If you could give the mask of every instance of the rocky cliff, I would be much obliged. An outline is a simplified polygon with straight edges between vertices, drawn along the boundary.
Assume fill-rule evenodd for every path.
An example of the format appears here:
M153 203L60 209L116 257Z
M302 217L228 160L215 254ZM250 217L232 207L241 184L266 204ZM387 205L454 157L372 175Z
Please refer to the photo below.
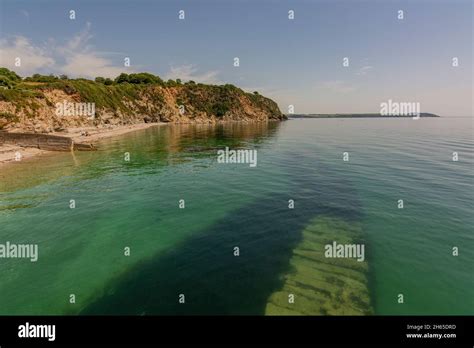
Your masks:
M19 131L41 133L60 131L72 127L84 127L110 125L125 125L145 122L196 123L214 123L228 121L257 121L282 120L286 118L280 111L275 102L257 93L248 93L232 85L209 85L169 80L165 82L158 77L150 74L123 74L113 81L99 78L94 81L83 79L71 79L37 75L23 79L7 69L0 67L0 129L8 131Z

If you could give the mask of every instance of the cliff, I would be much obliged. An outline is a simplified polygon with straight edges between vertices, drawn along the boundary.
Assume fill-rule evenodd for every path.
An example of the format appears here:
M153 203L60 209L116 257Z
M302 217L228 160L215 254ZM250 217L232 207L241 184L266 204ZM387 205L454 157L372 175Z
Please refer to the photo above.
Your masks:
M233 85L213 85L197 84L192 81L183 84L180 80L163 81L157 76L145 73L128 75L122 74L114 80L98 78L94 81L83 79L70 79L63 77L34 75L23 79L8 69L0 68L0 129L7 131L17 131L41 133L57 132L72 127L86 127L106 125L124 125L140 123L168 122L173 123L214 123L226 121L262 121L286 119L274 101L257 93L248 93Z

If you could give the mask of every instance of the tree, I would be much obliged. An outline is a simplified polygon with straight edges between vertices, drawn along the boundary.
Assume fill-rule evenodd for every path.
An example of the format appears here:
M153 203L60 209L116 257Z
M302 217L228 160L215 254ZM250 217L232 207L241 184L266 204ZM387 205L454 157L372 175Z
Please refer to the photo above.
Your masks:
M61 76L60 74L60 79L63 80L68 80L68 76L64 74L62 74Z
M171 79L169 79L166 84L167 84L167 86L171 87L175 87L177 85L176 81L175 81Z
M0 68L0 76L4 76L9 80L13 82L17 82L21 81L21 77L14 72L6 68Z
M122 83L128 83L129 81L129 75L125 73L121 73L115 80L115 82L119 84Z
M54 82L58 80L58 77L55 76L51 74L50 75L46 75L34 74L33 76L25 78L25 81L34 82L44 82L42 83Z
M110 78L106 78L104 82L105 85L112 85L113 83L113 82Z
M133 73L135 74L130 74L128 78L128 82L134 84L154 84L156 83L162 85L164 84L161 78L152 74L148 73Z
M95 80L95 82L103 84L105 83L105 78L103 77L96 77Z

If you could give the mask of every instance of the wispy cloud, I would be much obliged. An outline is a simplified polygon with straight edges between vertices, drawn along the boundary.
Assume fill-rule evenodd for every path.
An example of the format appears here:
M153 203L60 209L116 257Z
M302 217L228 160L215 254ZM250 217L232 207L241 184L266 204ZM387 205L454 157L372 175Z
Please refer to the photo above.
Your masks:
M374 68L372 67L374 66L366 65L360 68L356 71L356 75L360 76L365 75Z
M126 69L111 65L110 61L106 59L90 53L82 53L76 52L65 59L67 63L60 68L61 72L69 76L77 76L93 78L99 76L112 78L117 76ZM127 72L131 72L131 70L127 70Z
M102 53L96 50L90 42L93 37L91 30L91 24L87 23L84 29L61 45L51 39L45 44L41 46L35 45L28 39L22 36L11 38L10 40L4 39L0 41L0 48L1 52L0 61L1 65L17 72L23 75L29 75L34 73L43 72L59 74L66 74L72 77L85 77L92 78L97 76L110 77L115 77L125 70L125 67L115 64ZM15 60L17 57L21 59L21 66L15 66ZM133 69L127 67L127 72L133 72Z
M48 47L35 46L30 41L30 40L22 36L17 36L12 38L0 40L0 65L8 68L22 74L29 74L34 73L43 68L52 68L55 62ZM19 62L19 67L15 64Z
M178 78L184 81L192 80L196 82L211 84L219 84L223 83L217 77L219 73L218 71L199 72L197 67L191 63L186 65L176 66L172 66L169 72L165 74L164 79L176 79Z
M125 67L116 66L108 59L104 57L89 43L93 36L91 33L91 24L87 22L85 29L78 33L63 46L58 48L57 51L62 54L65 62L59 69L62 73L72 76L94 77L98 76L107 77L115 77L125 70ZM127 68L128 73L133 69Z
M29 12L25 10L20 10L20 13L26 18L27 22L29 22L30 16Z

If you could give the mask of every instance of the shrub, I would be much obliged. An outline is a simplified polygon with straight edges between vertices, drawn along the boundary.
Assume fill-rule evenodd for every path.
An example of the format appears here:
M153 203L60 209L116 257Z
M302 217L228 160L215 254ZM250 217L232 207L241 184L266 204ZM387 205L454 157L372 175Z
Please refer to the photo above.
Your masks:
M115 78L115 83L119 84L124 83L128 83L129 81L129 75L125 73L121 73L118 77Z
M166 85L170 87L174 87L178 85L177 84L176 81L175 81L171 79L169 79L166 83Z
M17 122L19 119L17 115L7 112L0 112L0 118L4 118L9 121L12 122Z
M226 103L222 102L218 102L212 106L212 113L216 115L218 117L223 117L229 109L229 105Z
M51 74L52 75L48 75L34 74L33 76L25 78L25 81L32 82L44 82L42 83L54 82L58 80L59 80L58 77L55 76Z
M10 89L11 88L14 86L14 82L12 81L8 78L6 76L0 75L0 86L5 87Z
M22 80L21 77L14 72L6 68L0 68L0 76L3 76L9 80L13 82L19 82Z
M139 84L152 84L154 83L163 84L163 83L162 79L157 76L154 75L149 73L139 73L135 74L130 74L129 77L129 81L130 83Z

